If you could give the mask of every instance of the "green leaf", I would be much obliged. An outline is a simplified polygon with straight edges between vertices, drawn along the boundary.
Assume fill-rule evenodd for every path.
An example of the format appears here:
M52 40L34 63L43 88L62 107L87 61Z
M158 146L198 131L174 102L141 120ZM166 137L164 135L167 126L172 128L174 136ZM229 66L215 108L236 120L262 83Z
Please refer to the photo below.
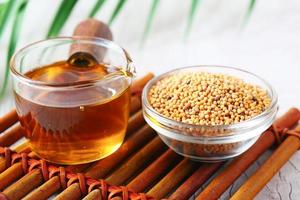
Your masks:
M189 34L192 26L192 25L194 21L195 16L197 9L199 6L200 0L191 0L191 4L189 14L188 16L188 20L185 33L185 37L186 39Z
M1 5L3 6L1 11L0 20L0 38L3 33L7 23L8 22L11 15L12 11L13 10L15 1L13 0L8 0L5 4Z
M248 22L251 16L251 15L253 12L255 6L256 0L250 0L249 3L248 7L244 20L244 25Z
M24 15L25 10L28 2L27 0L21 0L23 1L18 1L20 2L16 12L16 14L14 17L12 31L10 37L9 46L7 56L6 67L3 84L2 89L1 87L0 97L3 97L4 94L7 86L9 75L9 65L10 59L13 54L15 50L17 45L17 41L19 37L20 31L21 26L23 21Z
M8 3L1 3L0 6L0 19L1 19L7 4Z
M63 0L58 10L57 11L47 35L47 38L57 36L61 30L63 26L67 20L73 9L75 5L78 1L76 0Z
M106 0L98 0L95 4L91 12L90 11L89 17L95 17L95 16L100 9L101 9L104 4Z
M124 5L126 1L127 0L119 0L109 20L109 25L110 25L112 24L119 13Z
M141 44L143 45L149 33L154 17L158 7L159 1L160 0L153 0L152 3L152 7L151 5L150 11L148 15L148 16L145 28L143 33L142 42Z

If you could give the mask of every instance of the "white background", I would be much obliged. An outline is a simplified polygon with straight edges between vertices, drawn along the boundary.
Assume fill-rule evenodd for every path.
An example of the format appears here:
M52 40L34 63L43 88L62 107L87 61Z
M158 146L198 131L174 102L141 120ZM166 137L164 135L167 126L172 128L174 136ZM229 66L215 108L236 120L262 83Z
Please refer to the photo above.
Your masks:
M248 23L243 27L243 22L249 1L231 0L201 0L190 35L185 43L183 38L187 22L190 0L165 0L160 2L149 36L143 48L140 48L142 34L152 0L128 0L123 10L111 27L114 35L114 40L129 52L137 67L137 71L141 74L152 71L158 74L177 67L201 64L211 64L240 67L262 76L274 86L279 96L280 115L292 106L300 107L300 88L299 84L300 70L300 0L258 0L253 13ZM19 48L27 44L44 38L56 10L61 0L30 0L26 13L18 47ZM300 153L296 153L257 197L257 199L300 199ZM81 20L87 17L88 12L95 1L80 0L65 26L61 35L71 35L75 25ZM102 10L98 13L97 18L106 22L117 1L111 0L106 2ZM5 51L8 39L9 28L6 34L1 40L0 45L1 80L3 77L3 70L6 56ZM4 113L13 107L13 101L10 95L0 101L0 113ZM235 191L245 178L253 172L260 163L258 162L231 187L231 192ZM230 193L226 193L221 199L227 199ZM265 160L266 155L260 159Z

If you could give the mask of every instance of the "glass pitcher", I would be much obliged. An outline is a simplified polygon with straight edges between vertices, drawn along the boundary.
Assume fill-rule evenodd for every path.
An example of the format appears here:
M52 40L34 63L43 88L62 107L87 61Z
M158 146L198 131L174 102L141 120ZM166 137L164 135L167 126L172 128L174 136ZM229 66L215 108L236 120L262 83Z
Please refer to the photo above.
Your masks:
M10 66L13 77L15 102L21 125L32 149L38 156L52 162L62 164L77 164L91 162L105 157L111 154L119 148L124 139L129 116L130 104L130 87L134 70L131 59L126 51L111 41L100 38L78 37L62 37L37 42L27 46L20 50L13 56Z

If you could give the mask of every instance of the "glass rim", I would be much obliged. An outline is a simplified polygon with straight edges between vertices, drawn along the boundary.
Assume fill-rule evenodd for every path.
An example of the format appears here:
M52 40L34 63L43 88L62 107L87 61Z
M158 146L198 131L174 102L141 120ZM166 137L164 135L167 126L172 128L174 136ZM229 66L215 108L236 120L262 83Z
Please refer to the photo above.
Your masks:
M124 58L125 63L126 61L126 70L130 68L134 68L132 60L127 51L123 48L114 42L100 37L80 36L63 36L61 37L57 37L46 39L40 40L29 44L23 47L14 53L10 61L9 66L11 73L14 77L18 79L22 82L36 87L47 87L59 89L78 87L86 87L105 80L114 76L118 76L121 74L108 74L101 78L74 82L72 83L49 83L42 81L33 80L26 76L22 73L16 67L16 62L18 58L24 56L28 52L35 48L43 45L48 42L63 41L67 41L71 44L77 41L77 42L94 43L95 45L100 44L104 47L110 48L115 50L121 54Z
M232 130L249 128L253 127L253 122L258 122L263 119L267 116L273 111L278 109L277 103L278 99L277 94L275 90L269 83L259 76L253 73L246 70L235 67L222 66L218 65L193 65L195 66L180 67L164 73L154 78L147 83L143 91L142 96L143 107L145 112L149 113L154 116L157 121L163 126L165 126L169 128L173 128L175 126L179 126L183 128L192 129L197 129L201 128L208 129L223 129ZM226 125L199 125L191 124L174 120L170 118L166 117L155 110L150 104L148 100L148 94L149 90L152 86L155 83L162 78L173 73L177 71L198 68L205 68L203 67L214 68L219 68L228 69L241 72L250 75L263 82L268 90L270 91L269 93L271 100L271 102L267 109L258 115L254 117L244 121L232 124ZM221 135L216 135L212 136L206 135L197 136L180 134L176 133L172 133L175 137L195 139L226 139L233 136L237 136L244 133L237 134ZM168 137L173 137L169 135Z

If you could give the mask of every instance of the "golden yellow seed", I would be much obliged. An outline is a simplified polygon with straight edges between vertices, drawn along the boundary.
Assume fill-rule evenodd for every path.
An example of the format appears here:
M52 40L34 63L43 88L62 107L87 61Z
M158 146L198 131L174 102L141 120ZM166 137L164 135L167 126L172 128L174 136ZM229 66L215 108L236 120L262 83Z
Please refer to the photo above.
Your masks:
M222 74L215 74L204 72L200 72L196 73L186 73L174 74L159 81L149 89L149 101L155 110L172 119L189 123L203 125L230 124L235 123L249 119L259 114L265 110L270 106L271 100L266 90L254 85L249 84L238 78Z

